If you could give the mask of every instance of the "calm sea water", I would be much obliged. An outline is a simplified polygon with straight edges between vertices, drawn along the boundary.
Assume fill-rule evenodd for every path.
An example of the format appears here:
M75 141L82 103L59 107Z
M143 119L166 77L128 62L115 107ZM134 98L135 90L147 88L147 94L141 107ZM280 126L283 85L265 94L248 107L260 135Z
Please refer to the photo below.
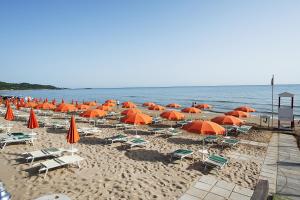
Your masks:
M192 102L203 103L207 103L214 106L213 110L219 112L228 111L242 105L248 105L254 108L259 112L256 113L271 113L271 86L196 86L194 87L158 87L136 88L123 88L79 89L53 90L39 90L17 91L0 91L0 95L12 95L38 97L51 99L56 98L59 102L61 98L68 101L75 100L81 101L83 100L88 101L97 100L97 102L103 102L107 99L118 99L120 102L125 101L132 101L139 104L149 101L154 102L161 105L165 105L173 102L178 103L184 106L191 106ZM278 94L284 92L289 92L295 94L295 112L296 118L300 118L300 85L275 85L274 92L274 102L276 106L278 103ZM274 107L274 111L277 111L277 107Z

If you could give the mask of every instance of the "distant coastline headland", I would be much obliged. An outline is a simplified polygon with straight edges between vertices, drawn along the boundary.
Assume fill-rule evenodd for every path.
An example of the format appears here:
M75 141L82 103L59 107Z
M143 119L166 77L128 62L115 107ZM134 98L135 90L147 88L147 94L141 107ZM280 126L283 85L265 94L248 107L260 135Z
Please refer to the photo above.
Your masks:
M31 90L48 89L55 90L62 89L66 89L64 88L60 88L50 85L33 84L27 83L13 83L1 82L0 80L0 90Z

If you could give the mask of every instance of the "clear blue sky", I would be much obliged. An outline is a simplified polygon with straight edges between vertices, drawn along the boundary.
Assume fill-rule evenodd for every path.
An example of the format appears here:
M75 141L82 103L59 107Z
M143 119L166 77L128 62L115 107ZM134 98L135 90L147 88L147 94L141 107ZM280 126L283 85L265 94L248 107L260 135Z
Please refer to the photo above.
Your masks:
M275 73L276 83L300 83L300 0L259 0L255 1L227 0L204 1L198 0L151 0L147 1L139 0L134 1L128 0L22 0L0 0L0 62L1 76L0 80L10 82L24 82L50 84L62 87L115 87L140 86L208 85L241 84L269 84L271 75Z

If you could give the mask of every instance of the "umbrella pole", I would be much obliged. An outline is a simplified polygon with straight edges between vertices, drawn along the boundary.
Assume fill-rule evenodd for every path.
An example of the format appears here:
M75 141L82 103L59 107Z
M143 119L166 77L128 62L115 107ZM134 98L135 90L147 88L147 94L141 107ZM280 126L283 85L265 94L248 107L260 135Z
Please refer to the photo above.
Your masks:
M73 144L71 144L71 155L73 156L74 151L73 150Z

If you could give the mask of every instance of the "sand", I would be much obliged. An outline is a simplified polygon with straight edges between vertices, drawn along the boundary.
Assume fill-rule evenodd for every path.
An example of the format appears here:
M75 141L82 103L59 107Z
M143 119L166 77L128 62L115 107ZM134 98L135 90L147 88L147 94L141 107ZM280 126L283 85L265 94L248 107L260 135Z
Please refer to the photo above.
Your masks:
M169 138L162 137L158 135L150 135L144 131L139 131L139 135L150 142L145 148L135 147L131 149L127 149L120 143L109 145L105 143L105 138L124 132L106 125L101 127L102 132L98 134L84 137L74 146L79 150L77 154L86 159L81 164L81 169L74 166L49 171L47 177L43 179L43 174L39 175L36 167L31 167L21 159L21 153L49 147L58 147L71 148L66 142L66 130L56 130L41 128L34 130L39 136L34 146L24 144L10 145L0 152L0 180L4 182L9 192L13 194L13 199L27 200L37 198L44 194L63 193L74 199L177 199L197 180L204 174L215 174L221 179L233 182L248 188L253 188L257 181L262 164L257 160L239 161L232 158L229 165L222 170L214 170L205 171L201 162L202 155L196 152L203 147L199 135L184 132L182 135ZM230 149L211 146L209 151L218 153L225 156L233 152L240 152L247 155L256 156L265 156L266 148L240 144L236 149ZM181 161L169 162L169 153L179 148L187 148L195 151L194 159L185 159ZM268 142L272 133L267 131L255 130L250 134L241 138L261 142ZM29 132L24 122L14 122L13 132L22 131ZM216 114L206 113L193 116L193 118L206 118ZM156 116L156 111L146 111L150 114ZM128 134L135 134L135 131L124 131ZM88 124L78 123L77 126L88 126ZM0 123L7 123L1 116ZM139 129L147 129L148 126L144 126ZM117 123L111 119L110 123ZM166 122L165 126L170 125Z

